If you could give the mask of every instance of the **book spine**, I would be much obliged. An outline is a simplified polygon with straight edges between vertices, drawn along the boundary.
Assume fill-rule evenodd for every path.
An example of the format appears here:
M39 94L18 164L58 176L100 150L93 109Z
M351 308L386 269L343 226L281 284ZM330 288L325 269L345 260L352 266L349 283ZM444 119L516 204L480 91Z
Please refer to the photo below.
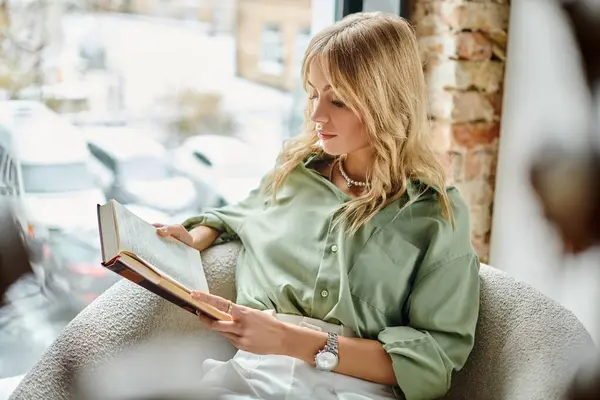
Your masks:
M196 307L175 295L169 291L155 284L131 269L118 260L109 265L103 265L107 268L134 283L141 286L168 301L178 306L195 315L199 311Z

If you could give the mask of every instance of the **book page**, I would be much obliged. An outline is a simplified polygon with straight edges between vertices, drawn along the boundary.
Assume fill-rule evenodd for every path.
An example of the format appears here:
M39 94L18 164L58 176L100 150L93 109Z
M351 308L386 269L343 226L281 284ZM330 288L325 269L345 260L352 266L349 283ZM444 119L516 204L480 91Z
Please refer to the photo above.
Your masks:
M199 251L190 247L171 237L162 237L158 235L154 226L138 217L119 203L114 202L114 206L120 238L120 250L127 250L159 269L191 290L208 291L208 286L204 272Z

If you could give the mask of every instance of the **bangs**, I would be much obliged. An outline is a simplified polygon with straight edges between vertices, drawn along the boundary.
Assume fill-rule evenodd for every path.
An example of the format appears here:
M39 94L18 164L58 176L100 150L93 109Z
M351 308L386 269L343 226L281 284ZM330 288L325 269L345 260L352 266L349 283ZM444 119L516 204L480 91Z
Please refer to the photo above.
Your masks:
M311 64L315 63L319 67L325 78L334 89L336 86L332 80L330 65L328 54L321 49L308 49L303 65L302 72L302 78L304 89L308 92L312 87L309 81L310 70Z
M356 61L353 61L354 55L348 49L354 47L348 45L347 40L342 40L348 35L334 35L327 38L315 37L307 49L302 67L302 82L305 90L308 94L312 88L309 82L309 76L311 64L315 63L321 70L325 78L332 87L335 94L351 109L356 112L360 102L357 90L359 86L356 78L357 74Z

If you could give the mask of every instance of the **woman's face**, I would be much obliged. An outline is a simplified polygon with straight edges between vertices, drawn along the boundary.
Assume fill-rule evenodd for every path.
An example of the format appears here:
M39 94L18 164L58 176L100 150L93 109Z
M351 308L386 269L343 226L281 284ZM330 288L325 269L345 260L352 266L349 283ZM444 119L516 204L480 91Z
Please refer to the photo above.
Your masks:
M326 153L335 156L352 153L369 147L368 138L363 125L357 116L337 98L332 87L325 77L318 63L313 61L310 66L309 74L310 98L312 102L313 110L311 118L316 125L316 129L323 148Z

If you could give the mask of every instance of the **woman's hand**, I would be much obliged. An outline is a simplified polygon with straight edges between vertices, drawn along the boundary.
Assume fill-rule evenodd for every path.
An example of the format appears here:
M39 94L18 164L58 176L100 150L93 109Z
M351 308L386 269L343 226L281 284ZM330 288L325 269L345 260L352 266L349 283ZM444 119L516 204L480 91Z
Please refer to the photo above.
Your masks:
M189 246L194 248L194 240L191 234L181 225L165 225L158 223L153 224L153 226L157 228L157 232L160 236L164 237L171 236Z
M235 304L224 298L203 292L192 292L192 298L209 304L224 312L229 312L233 319L232 321L217 321L200 314L200 320L211 329L219 332L224 336L238 349L257 354L284 354L284 341L287 325L267 313L243 306Z
M207 226L198 226L188 232L182 225L165 225L158 223L153 224L153 226L157 228L157 233L162 237L171 236L187 245L196 249L199 251L203 251L212 245L221 232Z

